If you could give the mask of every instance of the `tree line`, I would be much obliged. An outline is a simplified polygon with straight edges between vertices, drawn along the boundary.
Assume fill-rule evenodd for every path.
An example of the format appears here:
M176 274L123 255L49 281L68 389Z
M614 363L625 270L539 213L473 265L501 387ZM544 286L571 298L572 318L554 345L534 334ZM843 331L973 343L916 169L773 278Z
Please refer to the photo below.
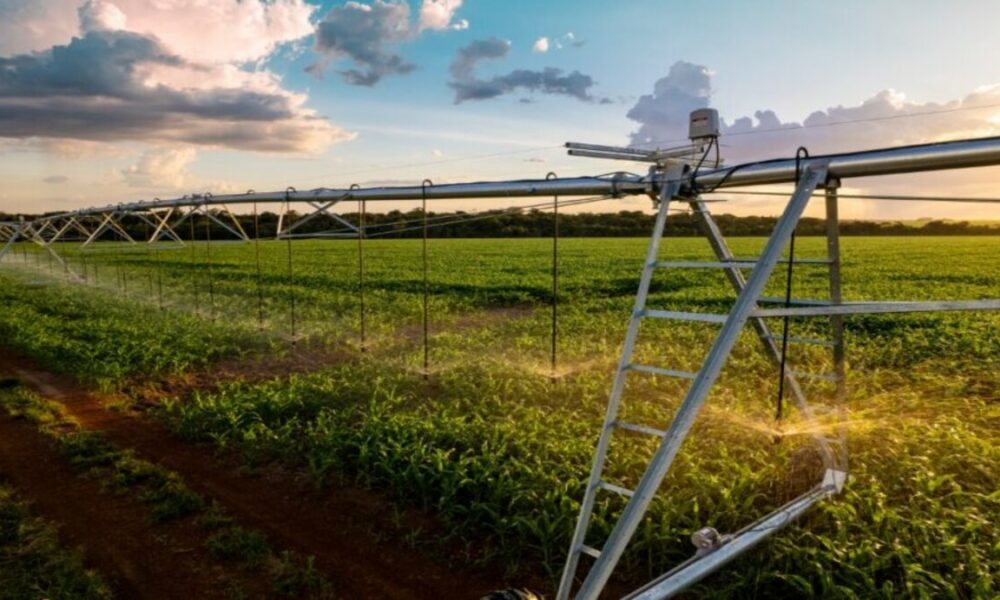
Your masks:
M554 222L552 213L536 210L513 212L505 210L485 213L449 212L428 212L429 235L436 238L516 238L547 237L553 234ZM653 228L654 215L638 211L620 211L611 213L564 213L559 215L559 235L565 237L646 237ZM840 223L840 235L855 236L1000 235L1000 223L971 223L967 221L932 220L921 223L848 220ZM367 237L418 238L423 235L423 214L418 210L366 213L365 218ZM713 216L725 236L768 236L774 228L776 217L749 216L743 217L722 214ZM177 234L183 239L232 239L233 235L219 224L197 214L176 228ZM255 221L252 215L235 215L240 226L251 238L257 233L263 238L274 237L277 231L279 215L271 212L262 212ZM296 235L353 234L344 224L326 215L320 215L294 229ZM697 215L688 213L671 214L667 222L666 235L678 237L701 236ZM134 215L122 219L122 227L134 238L149 237L152 227ZM802 236L825 236L826 224L824 219L804 217L796 230ZM293 211L285 216L285 228L303 215ZM339 216L352 224L358 222L358 213L347 213ZM229 216L213 210L217 218L235 228ZM15 216L0 214L0 220L16 220ZM106 232L101 239L113 239L113 233Z

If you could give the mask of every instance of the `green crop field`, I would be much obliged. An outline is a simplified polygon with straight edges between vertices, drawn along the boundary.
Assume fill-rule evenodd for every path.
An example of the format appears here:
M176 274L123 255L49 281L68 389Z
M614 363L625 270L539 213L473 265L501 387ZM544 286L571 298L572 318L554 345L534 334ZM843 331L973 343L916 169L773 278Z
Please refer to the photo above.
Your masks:
M0 338L2 345L108 391L137 397L152 386L168 390L150 412L184 438L235 453L250 467L278 466L305 475L321 489L349 481L379 490L403 508L415 507L437 516L438 526L411 532L414 545L432 554L447 546L454 564L487 565L554 589L571 537L645 252L646 239L563 239L560 244L558 365L550 372L551 241L545 240L431 240L429 244L429 373L423 371L422 320L424 286L419 239L365 242L364 351L360 342L361 296L357 240L159 245L99 243L87 251L66 242L56 248L85 282L68 283L66 269L37 248L18 247L0 266ZM850 478L847 489L697 587L703 597L912 598L992 598L1000 594L1000 490L1000 314L968 313L849 317L847 323ZM748 328L617 571L622 587L643 582L693 554L689 533L706 525L733 532L808 489L820 475L809 434L838 426L832 418L810 424L793 414L779 424L773 418L778 377ZM844 299L911 300L996 298L1000 289L1000 237L843 238ZM638 363L696 371L717 330L717 325L656 323L641 329ZM673 310L726 312L734 296L720 271L658 272L648 304ZM687 383L635 373L625 394L623 419L663 427L676 409ZM620 435L610 450L609 479L632 488L655 447L650 437ZM827 295L826 266L800 265L795 270L794 296L821 299ZM665 239L662 257L705 260L711 253L703 239ZM624 501L601 495L591 530L595 545L607 535ZM791 347L788 362L796 369L818 372L831 369L824 349ZM172 395L164 382L210 376L215 371L228 379ZM792 322L792 335L826 336L828 321ZM797 257L822 257L825 239L799 238ZM732 239L737 257L759 254L764 239ZM820 382L807 390L819 403L830 397L830 385ZM776 272L766 295L783 296L785 278Z

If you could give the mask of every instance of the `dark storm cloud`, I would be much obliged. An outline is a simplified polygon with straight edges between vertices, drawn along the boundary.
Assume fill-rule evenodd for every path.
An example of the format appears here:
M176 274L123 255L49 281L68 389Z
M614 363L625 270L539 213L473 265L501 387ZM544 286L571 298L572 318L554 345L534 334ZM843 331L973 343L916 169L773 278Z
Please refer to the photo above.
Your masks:
M416 67L391 50L396 44L412 39L414 33L411 27L409 5L404 2L387 2L376 0L371 5L353 2L332 8L316 26L316 36L315 50L323 56L322 60L307 69L314 74L321 74L328 62L345 57L353 61L357 67L339 72L345 81L351 84L372 87L385 76L412 72Z
M597 100L589 93L595 81L589 76L577 71L565 74L560 69L549 67L539 71L520 69L488 79L480 79L475 76L475 70L481 61L505 58L510 52L510 42L496 38L475 41L459 50L450 67L452 80L449 84L455 92L455 104L470 100L482 100L494 98L521 90L536 93L570 96L588 102Z

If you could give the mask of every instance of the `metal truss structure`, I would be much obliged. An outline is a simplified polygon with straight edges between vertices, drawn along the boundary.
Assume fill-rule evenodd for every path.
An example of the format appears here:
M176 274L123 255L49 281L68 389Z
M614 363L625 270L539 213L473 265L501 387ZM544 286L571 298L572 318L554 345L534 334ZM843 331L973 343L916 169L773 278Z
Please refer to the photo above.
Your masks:
M42 246L58 258L52 246L72 230L83 235L87 246L109 231L125 241L136 243L120 225L125 217L139 218L154 229L147 243L167 238L183 243L175 228L199 212L243 241L249 239L228 206L260 203L283 205L277 237L289 239L306 235L297 233L302 226L323 214L348 229L344 236L364 237L363 225L351 223L331 211L342 202L500 198L649 195L656 203L656 218L584 497L556 599L593 600L600 597L745 328L752 327L797 408L808 421L820 412L842 411L845 385L843 320L851 315L1000 309L1000 299L983 299L925 302L849 302L842 299L838 226L838 188L844 179L1000 165L1000 138L994 137L821 156L771 160L700 171L694 147L663 152L578 144L569 145L575 155L652 163L646 176L619 173L608 176L372 188L297 190L212 196L207 194L78 210L33 220L0 223L0 259L22 240ZM816 433L814 439L824 472L811 490L737 532L723 535L709 527L693 533L696 551L690 559L627 597L648 600L672 597L754 546L825 498L840 492L847 481L847 456L843 436ZM794 189L763 250L757 258L734 257L708 209L704 193L766 184L794 184ZM692 268L721 270L735 293L728 313L697 313L646 306L653 274L663 270ZM681 371L669 365L638 365L632 358L642 322L649 320L692 322L719 328L697 371ZM627 423L619 418L628 377L649 375L687 380L690 384L670 424ZM712 261L660 260L660 243L672 206L688 206L698 218L716 260ZM633 490L606 479L604 468L614 435L645 435L657 439L658 447ZM829 297L825 299L767 298L764 289L778 265L811 265L828 270ZM818 194L825 196L827 257L796 260L787 249L809 201ZM588 543L589 525L598 494L619 494L628 499L609 536L599 544ZM810 373L784 368L786 347L797 343L830 347L833 365L830 373ZM829 319L830 338L799 338L775 334L770 320L818 318ZM806 397L813 381L827 381L836 387L834 406L820 406ZM291 203L307 204L312 211L288 223ZM931 200L922 196L890 199Z

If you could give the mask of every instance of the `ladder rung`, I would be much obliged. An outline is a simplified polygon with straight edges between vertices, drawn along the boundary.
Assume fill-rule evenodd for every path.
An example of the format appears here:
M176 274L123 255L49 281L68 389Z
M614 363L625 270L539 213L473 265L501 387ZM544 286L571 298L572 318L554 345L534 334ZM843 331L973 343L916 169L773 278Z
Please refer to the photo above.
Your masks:
M839 381L839 376L835 374L819 374L793 371L789 371L789 373L796 377L800 378L835 382Z
M599 488L619 494L623 496L631 498L634 494L634 491L620 486L609 483L605 481L601 480L598 484Z
M798 258L793 261L793 264L816 265L828 265L833 264L833 261L829 259L817 258ZM756 259L746 259L738 258L732 260L739 262L747 262L756 263ZM782 258L776 262L780 264L788 264L788 258Z
M790 343L816 345L830 347L835 347L836 343L830 340L826 340L814 338L809 338L793 336L789 336L786 340ZM783 338L778 335L770 335L766 338L780 342Z
M631 370L666 376L688 379L696 379L697 373L687 371L667 369L652 366L637 364L629 364L626 368Z
M695 321L721 324L726 322L728 315L704 313L656 310L644 310L640 315L646 317L687 321Z
M756 265L756 261L724 261L720 262L698 261L658 261L653 265L658 268L682 268L697 269L701 268L705 269L720 268L752 268Z
M836 305L832 302L827 300L807 299L788 299L787 304L795 306L831 306ZM758 303L777 304L785 305L786 301L784 298L772 297L762 297L758 299Z
M667 435L666 431L661 430L646 426L620 421L616 421L615 426L622 429L638 433L648 434L657 437L664 437Z
M580 546L578 550L582 553L595 558L599 558L601 554L600 551L590 546L584 544Z

